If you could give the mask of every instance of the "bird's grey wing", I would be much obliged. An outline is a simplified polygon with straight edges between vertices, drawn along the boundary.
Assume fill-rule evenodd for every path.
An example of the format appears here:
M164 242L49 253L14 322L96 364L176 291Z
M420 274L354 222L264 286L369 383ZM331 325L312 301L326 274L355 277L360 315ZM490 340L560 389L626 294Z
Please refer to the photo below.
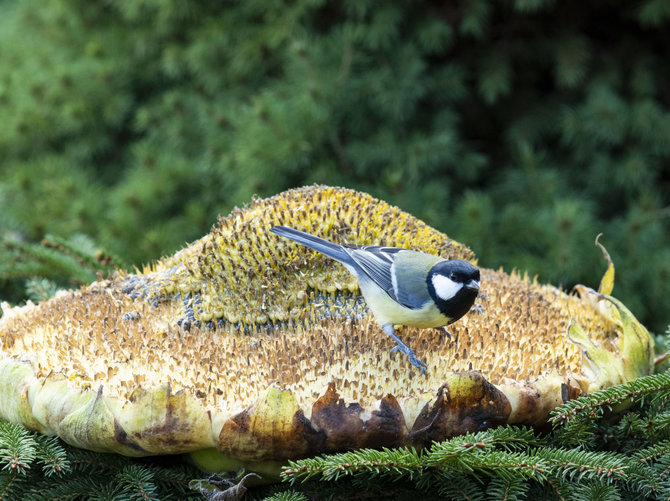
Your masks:
M433 256L429 257L430 265L424 262L427 255L403 249L392 247L362 247L360 248L347 248L346 250L362 271L393 299L405 307L413 309L421 308L430 298L426 283L427 271L432 266Z
M370 279L389 294L393 298L395 298L391 269L394 261L393 256L402 249L391 247L365 246L343 246L343 247L362 272Z

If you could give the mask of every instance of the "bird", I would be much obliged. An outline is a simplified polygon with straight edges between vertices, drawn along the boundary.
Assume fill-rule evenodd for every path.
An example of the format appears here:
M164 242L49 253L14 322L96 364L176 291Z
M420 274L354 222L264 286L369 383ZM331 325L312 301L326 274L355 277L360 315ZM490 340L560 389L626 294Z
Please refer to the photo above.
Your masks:
M443 328L459 319L469 311L478 295L480 287L480 273L478 268L467 261L455 259L449 260L434 255L402 248L385 246L367 246L351 244L337 244L309 233L285 226L274 226L269 230L274 234L287 238L327 256L341 263L357 278L360 290L369 309L385 334L392 338L396 343L390 354L398 351L405 354L411 364L419 368L422 374L426 374L426 364L417 358L413 350L395 334L395 325L410 326L421 328Z

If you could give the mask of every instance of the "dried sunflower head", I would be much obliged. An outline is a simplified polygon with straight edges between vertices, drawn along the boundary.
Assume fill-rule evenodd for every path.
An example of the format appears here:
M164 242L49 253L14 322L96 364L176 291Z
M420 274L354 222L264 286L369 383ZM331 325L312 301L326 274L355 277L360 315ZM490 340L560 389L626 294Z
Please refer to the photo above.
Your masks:
M70 443L88 449L134 455L193 452L201 463L217 470L245 463L259 469L264 462L352 448L404 445L424 446L434 440L503 423L543 424L550 410L570 398L651 372L653 341L645 329L611 293L612 265L598 293L582 286L576 296L520 275L481 268L481 293L470 313L449 328L451 339L441 330L404 328L402 336L428 365L428 376L419 375L404 359L388 355L393 342L380 331L368 313L354 278L339 264L289 241L279 241L267 231L273 225L289 225L339 242L392 245L475 262L474 252L402 211L368 195L340 188L314 186L286 192L233 211L200 240L132 275L124 271L76 291L63 292L46 302L11 308L5 304L0 324L0 416L35 430L58 435Z

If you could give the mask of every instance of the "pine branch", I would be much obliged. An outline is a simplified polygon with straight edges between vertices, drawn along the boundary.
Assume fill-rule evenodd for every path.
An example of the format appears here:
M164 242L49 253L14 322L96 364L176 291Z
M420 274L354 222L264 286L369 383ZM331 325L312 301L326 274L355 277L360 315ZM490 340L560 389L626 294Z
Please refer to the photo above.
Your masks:
M534 457L525 453L490 450L488 451L471 451L470 453L457 456L451 456L436 458L432 455L428 458L431 465L449 471L463 472L469 474L496 476L508 481L518 477L525 479L536 479L543 480L551 468L551 464L538 457Z
M670 492L670 482L663 486L664 479L668 478L670 463L670 439L655 445L639 450L631 456L631 467L629 487L632 492L636 492L643 493L648 496L656 493L665 492Z
M401 448L393 450L385 448L381 451L370 449L365 449L333 455L329 455L296 461L289 461L288 467L281 472L282 478L291 482L305 481L315 477L325 481L336 480L342 477L364 474L371 478L378 476L387 477L398 479L405 477L412 479L424 468L421 459L421 454L412 449Z
M132 464L125 467L121 473L116 476L116 479L123 492L135 493L135 498L150 501L156 501L159 499L156 495L157 489L153 482L154 479L151 471L144 467L136 464Z
M586 417L590 419L596 419L601 416L605 409L611 410L615 406L629 400L634 401L642 399L648 395L658 392L664 397L670 394L670 371L663 373L639 378L627 383L596 392L567 402L553 411L552 410L550 421L553 425Z
M86 283L95 279L95 272L88 268L83 266L76 259L55 249L45 247L40 244L32 244L20 242L4 242L4 247L12 253L12 260L6 260L4 265L0 267L0 276L4 278L30 277L37 276L53 279L65 277L76 283Z
M573 499L572 493L571 484L561 477L547 477L546 482L546 488L541 491L546 493L550 493L550 495L544 495L539 497L539 499L543 499L551 497L558 499L560 501L567 501Z
M5 422L0 422L0 463L2 466L2 470L14 473L26 474L37 454L37 444L33 437L23 427Z
M491 501L520 501L524 499L529 488L529 485L520 478L507 479L495 478L489 484L487 488L487 499Z
M470 433L455 437L447 441L439 443L435 443L431 449L431 455L452 457L475 451L488 450L494 448L500 448L507 451L524 450L529 447L538 446L545 444L546 440L538 436L532 429L524 427L502 426L497 428L475 433Z
M606 411L613 411L615 407L625 403L643 402L647 398L653 396L654 399L667 399L670 394L670 370L663 373L639 378L630 382L603 390L569 401L551 412L550 422L556 430L562 444L566 445L580 443L593 438L593 426L596 421L604 416Z
M101 484L101 478L94 476L89 477L83 476L78 477L70 477L47 483L39 483L26 491L17 491L13 495L20 495L22 500L31 501L38 501L47 499L55 501L60 501L76 499L97 499L114 499L111 495L115 495L119 492L117 488Z
M52 475L70 471L70 464L65 451L61 444L60 440L56 437L48 437L40 435L35 435L36 445L36 456L43 464L43 473L48 477Z
M485 495L482 483L470 475L462 473L453 473L451 474L444 473L426 477L433 480L437 487L438 494L444 499L457 501L484 501ZM436 488L430 483L424 483L422 490L429 492Z
M97 274L107 274L115 270L118 262L109 255L95 248L93 242L83 235L76 235L69 239L63 239L47 235L40 244L23 242L15 240L2 242L7 254L2 260L0 267L0 277L5 279L26 277L31 278L40 277L52 280L62 280L66 279L72 282L81 284L90 282L96 279Z
M628 471L628 459L623 455L611 452L594 452L577 449L560 449L544 448L533 451L531 455L544 461L554 474L562 476L573 482L598 479L607 483L619 479L625 479Z
M642 417L637 412L624 417L621 422L625 433L639 437L642 440L654 443L670 437L670 410L665 410L657 413L654 413L652 417ZM667 406L667 399L662 399Z
M25 484L26 478L17 472L11 472L10 474L0 475L0 499L10 499L10 493L21 489L23 484Z
M101 500L138 499L152 500L159 499L201 499L200 495L190 489L189 482L199 474L194 468L172 458L135 459L113 454L102 454L79 449L65 444L56 437L48 437L29 432L22 427L5 422L0 422L0 499L44 500L97 499Z
M60 238L52 235L46 235L41 244L45 247L54 249L74 259L82 265L95 272L107 273L117 268L122 266L121 261L117 258L96 248L92 240L84 235L79 234L67 239Z
M275 494L269 497L265 498L265 501L309 501L307 497L303 493L292 491L286 491Z
M650 447L640 450L634 454L633 453L632 459L635 463L642 464L646 464L657 460L665 456L670 456L670 440L665 440L665 441Z
M576 501L584 500L593 501L621 501L621 496L617 486L601 482L602 481L590 481L581 483L574 488L573 497Z

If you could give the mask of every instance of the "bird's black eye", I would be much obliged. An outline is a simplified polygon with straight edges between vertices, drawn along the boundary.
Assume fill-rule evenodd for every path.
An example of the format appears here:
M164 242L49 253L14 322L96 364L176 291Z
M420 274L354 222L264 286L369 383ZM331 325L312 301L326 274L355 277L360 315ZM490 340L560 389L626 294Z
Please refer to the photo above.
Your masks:
M452 272L450 273L448 278L453 281L456 281L456 278L455 273Z

